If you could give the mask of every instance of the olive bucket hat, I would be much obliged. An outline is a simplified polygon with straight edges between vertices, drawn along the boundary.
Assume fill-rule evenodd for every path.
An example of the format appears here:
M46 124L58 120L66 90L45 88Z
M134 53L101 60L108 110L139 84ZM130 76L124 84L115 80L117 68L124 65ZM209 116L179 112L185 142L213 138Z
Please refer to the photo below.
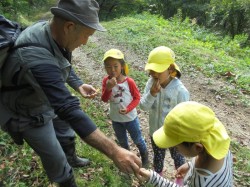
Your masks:
M52 7L51 9L51 13L55 15L74 22L80 24L81 24L99 31L106 31L106 30L99 22L98 11L99 13L99 4L94 0L59 0L57 7Z

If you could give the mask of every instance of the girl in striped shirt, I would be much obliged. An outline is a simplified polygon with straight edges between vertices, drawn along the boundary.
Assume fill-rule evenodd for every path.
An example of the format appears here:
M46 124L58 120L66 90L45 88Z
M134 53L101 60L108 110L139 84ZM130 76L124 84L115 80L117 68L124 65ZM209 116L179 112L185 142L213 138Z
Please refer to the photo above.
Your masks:
M178 168L175 176L177 180L176 182L172 182L162 177L154 171L148 170L141 168L139 173L136 174L138 179L142 182L146 182L159 187L166 187L170 186L175 187L179 186L196 187L229 187L233 186L232 159L232 155L229 149L230 143L230 139L223 124L217 119L213 111L208 107L193 101L188 101L179 104L166 116L163 127L158 130L153 134L153 138L157 146L161 147L161 148L176 147L180 153L187 157L193 157L191 161L182 165L182 166Z

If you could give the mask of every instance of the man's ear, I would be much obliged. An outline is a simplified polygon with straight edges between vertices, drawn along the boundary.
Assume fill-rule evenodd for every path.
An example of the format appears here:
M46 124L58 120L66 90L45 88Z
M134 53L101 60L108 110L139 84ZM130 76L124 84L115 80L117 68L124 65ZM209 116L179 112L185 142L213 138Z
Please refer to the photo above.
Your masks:
M75 30L76 24L74 22L70 21L66 21L64 24L64 28L62 29L64 29L64 33L66 34L70 33Z

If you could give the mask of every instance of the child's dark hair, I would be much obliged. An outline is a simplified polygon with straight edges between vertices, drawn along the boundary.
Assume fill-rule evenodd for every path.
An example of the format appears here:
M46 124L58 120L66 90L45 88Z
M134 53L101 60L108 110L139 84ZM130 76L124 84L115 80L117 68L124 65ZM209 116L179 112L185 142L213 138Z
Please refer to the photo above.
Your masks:
M189 148L190 147L195 143L193 142L182 142L181 144L186 147Z
M179 79L181 78L181 73L177 70L175 70L177 73L176 77Z
M123 68L121 72L125 77L126 75L125 69L126 61L125 63L124 59L118 59L121 64Z

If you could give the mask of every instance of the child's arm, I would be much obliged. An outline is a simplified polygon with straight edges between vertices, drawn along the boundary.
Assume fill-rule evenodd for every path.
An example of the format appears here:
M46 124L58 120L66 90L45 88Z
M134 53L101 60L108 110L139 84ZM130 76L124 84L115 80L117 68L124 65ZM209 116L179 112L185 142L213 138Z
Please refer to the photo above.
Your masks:
M139 104L140 100L140 93L136 85L135 81L131 78L128 77L127 80L129 87L131 95L133 98L133 99L129 105L128 105L126 109L126 113L129 113L131 111Z
M105 77L102 82L102 96L101 97L102 101L107 102L108 102L109 99L111 95L112 91L112 89L110 90L109 91L106 87L108 79L108 77Z
M179 185L178 185L173 182L169 181L169 180L164 178L154 171L145 169L144 168L140 168L140 170L138 174L136 174L137 179L138 178L140 182L144 182L145 184L145 182L149 184L153 184L153 186L158 187L169 187L167 186L175 187L179 187Z
M140 180L138 181L145 183L143 182L148 182L150 178L150 170L148 170L144 168L140 168L140 169L139 173L136 173L136 177Z
M150 92L153 82L153 80L151 77L147 82L146 86L145 87L143 95L140 100L140 107L141 109L146 111L151 109L151 108L155 101L157 97L152 96Z
M176 173L175 176L177 178L184 178L188 172L190 168L191 163L189 162L186 163L182 165L178 168Z
M182 102L189 101L190 97L190 95L188 91L185 87L181 87L178 92L177 99L177 104Z

